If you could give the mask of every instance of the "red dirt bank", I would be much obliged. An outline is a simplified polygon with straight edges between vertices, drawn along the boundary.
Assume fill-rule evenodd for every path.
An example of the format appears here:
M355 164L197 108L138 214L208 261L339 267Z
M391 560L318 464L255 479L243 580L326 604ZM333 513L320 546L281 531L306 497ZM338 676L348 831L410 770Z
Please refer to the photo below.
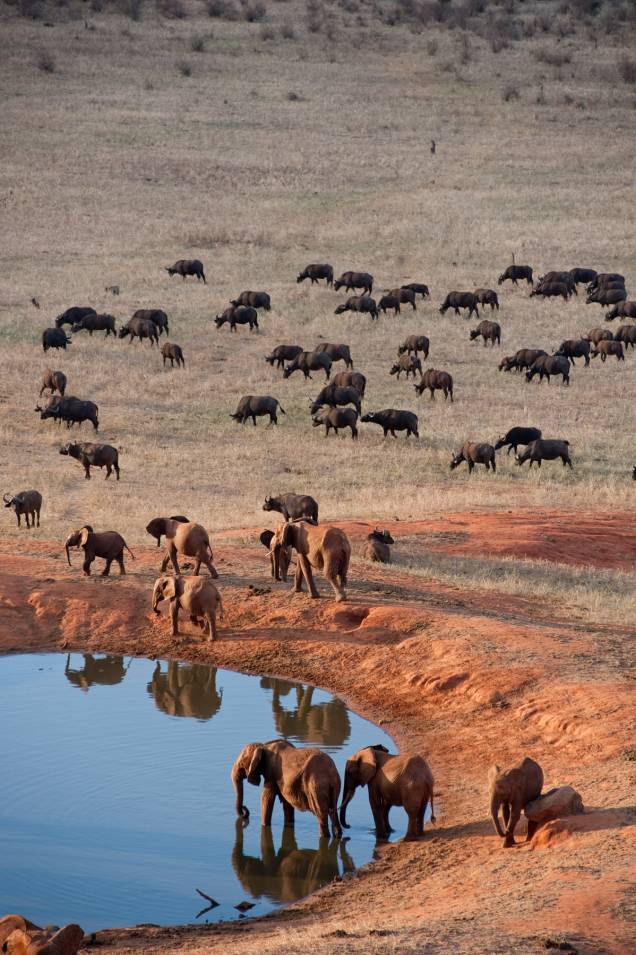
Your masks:
M251 597L247 585L268 586L263 548L243 542L256 536L242 530L215 537L215 554L226 611L219 642L211 647L190 632L176 640L168 635L167 620L150 614L150 590L158 565L157 548L135 548L138 558L125 579L85 579L65 565L58 543L0 541L0 652L65 649L98 650L204 661L249 672L276 674L314 683L336 692L363 715L383 723L401 748L421 750L430 760L436 779L437 824L420 843L382 848L377 864L275 916L228 925L106 931L95 939L110 952L228 952L326 952L344 947L355 952L500 953L545 951L545 939L567 940L581 953L634 953L634 861L635 857L634 746L633 620L622 628L582 625L560 607L535 607L530 596L465 592L399 570L353 564L349 603L312 602L279 585L263 596ZM632 515L515 514L463 514L429 522L388 524L395 538L420 536L426 549L456 555L512 556L632 570L636 557L636 530ZM486 772L491 762L515 760L528 752L543 765L547 787L570 782L582 793L587 814L545 826L529 845L503 851L487 817ZM364 523L345 525L355 546L369 530Z

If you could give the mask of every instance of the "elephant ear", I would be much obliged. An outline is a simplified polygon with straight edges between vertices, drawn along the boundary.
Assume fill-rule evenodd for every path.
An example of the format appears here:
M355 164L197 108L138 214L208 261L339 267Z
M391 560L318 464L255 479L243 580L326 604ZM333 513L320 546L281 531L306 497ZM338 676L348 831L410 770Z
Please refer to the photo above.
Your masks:
M267 529L260 534L259 539L263 546L269 550L273 539L275 537L275 533L271 530Z
M262 773L262 765L265 753L264 747L260 746L256 746L253 750L247 771L247 779L250 784L257 785L259 784Z
M87 526L80 529L79 535L79 546L85 547L88 541L89 537L93 530Z
M177 596L176 577L165 577L162 583L162 593L165 599L173 599Z
M296 526L292 523L287 523L283 526L280 538L282 546L287 547L296 547Z
M361 751L357 759L357 774L360 786L368 785L375 775L377 771L376 753L377 751L375 747L368 747Z

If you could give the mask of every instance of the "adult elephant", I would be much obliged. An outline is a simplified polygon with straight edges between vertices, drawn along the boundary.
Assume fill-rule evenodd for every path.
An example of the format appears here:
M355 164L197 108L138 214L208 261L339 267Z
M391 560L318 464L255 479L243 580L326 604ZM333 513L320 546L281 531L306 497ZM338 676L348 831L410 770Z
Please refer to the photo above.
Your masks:
M346 590L347 576L351 552L351 546L345 533L339 528L313 524L303 521L295 521L279 526L272 543L276 571L284 548L293 548L298 554L296 570L294 592L303 592L303 577L313 599L321 597L314 582L312 568L322 571L334 590L336 601L346 601Z
M124 556L124 549L128 551L131 557L135 559L122 536L117 531L109 531L96 533L89 524L69 534L65 542L65 548L68 563L71 567L71 562L69 550L72 547L81 547L84 551L83 573L90 577L92 562L98 557L105 560L105 566L101 576L108 576L112 562L116 561L120 566L120 574L125 575Z
M275 740L265 743L250 743L245 746L234 763L231 774L236 793L236 813L244 819L249 819L249 811L243 803L243 779L258 787L262 777L264 785L261 797L261 822L263 826L271 826L273 808L277 796L282 804L286 827L294 825L294 810L312 812L318 819L321 837L329 837L329 819L334 837L341 837L342 831L338 820L337 807L341 784L339 773L333 761L329 755L316 748L297 748L286 740Z
M515 846L514 831L522 811L526 804L540 796L543 785L543 771L539 764L527 756L520 764L503 770L497 765L492 766L488 773L491 817L497 834L504 839L503 848ZM536 827L529 820L527 838L531 839ZM501 826L499 818L499 809L502 809L505 831Z
M348 740L351 730L347 709L340 699L333 698L325 702L317 703L313 701L315 687L297 685L293 687L295 698L295 707L287 708L282 705L279 684L283 689L288 685L283 681L272 679L272 711L277 732L282 736L295 738L300 741L328 746L341 746Z
M157 661L151 680L147 685L147 691L153 698L157 709L171 716L204 720L211 720L220 709L222 702L222 689L217 689L216 682L217 668L206 664L192 664L175 661L168 662L166 671L162 671L162 664Z
M178 620L179 610L183 609L189 616L192 622L205 628L206 623L209 640L217 640L216 617L217 608L222 612L222 602L219 592L209 579L178 576L161 576L154 582L152 608L155 613L159 614L158 604L164 600L169 600L173 636L178 635Z
M405 839L410 840L423 835L424 816L429 800L431 804L431 820L435 822L433 800L433 776L425 759L418 755L392 755L382 744L363 748L347 760L342 803L340 809L340 820L343 827L348 828L346 821L346 810L358 786L368 786L369 800L375 823L377 837L384 839L391 830L389 823L389 811L392 806L402 806L407 813L409 822Z
M158 539L165 534L167 551L162 562L161 569L162 575L171 561L176 576L181 573L178 561L178 556L193 558L195 562L194 576L198 575L202 563L207 567L212 578L218 578L218 574L212 562L213 556L207 531L202 525L192 522L183 522L179 519L158 517L150 521L146 528L147 532Z

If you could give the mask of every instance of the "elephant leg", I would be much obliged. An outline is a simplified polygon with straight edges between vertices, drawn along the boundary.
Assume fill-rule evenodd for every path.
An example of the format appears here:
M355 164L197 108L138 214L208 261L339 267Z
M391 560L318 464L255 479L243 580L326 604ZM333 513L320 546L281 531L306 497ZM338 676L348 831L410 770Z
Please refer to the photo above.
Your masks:
M521 813L522 805L518 802L513 802L510 806L510 816L505 828L504 847L510 847L515 845L514 836L514 831L519 820Z
M334 591L336 601L339 602L346 600L346 592L338 581L338 577L341 576L339 567L334 567L335 561L331 561L325 565L325 576L331 585Z
M102 576L109 576L110 572L110 568L112 563L113 558L106 558L105 566L103 571L102 572Z
M293 827L295 823L295 811L293 806L285 799L281 795L281 799L284 817L284 827Z
M161 574L165 573L170 557L169 553L166 553L166 554L163 559L161 565ZM157 546L160 546L160 540L159 538Z
M168 555L174 569L175 575L180 576L180 569L178 561L177 553L176 548L173 544L169 549L169 553Z
M539 826L539 822L528 819L526 841L531 841Z
M300 558L297 561L295 573L295 580L294 593L301 593L303 590L303 573Z
M170 611L172 627L172 635L175 636L179 634L178 625L179 604L177 600L173 598L170 602Z
M265 785L261 794L261 822L262 826L271 827L272 815L276 797L276 790L267 785Z
M215 611L210 611L206 616L208 624L208 636L211 641L215 641L217 638L217 631L216 626Z
M504 802L501 807L504 824L504 830L507 829L510 817L510 804Z
M91 565L93 558L86 555L83 564L83 571L86 576L91 576Z
M405 835L405 841L416 840L423 830L423 824L420 831L420 815L419 811L412 811L408 813L408 822L407 831Z
M218 579L218 573L212 562L210 558L206 553L202 559L210 574L213 579Z
M123 553L116 558L119 565L120 571L120 575L124 575L126 574L124 562Z
M298 556L298 561L307 584L312 599L318 599L320 595L316 587L313 576L311 565L306 556L299 553Z

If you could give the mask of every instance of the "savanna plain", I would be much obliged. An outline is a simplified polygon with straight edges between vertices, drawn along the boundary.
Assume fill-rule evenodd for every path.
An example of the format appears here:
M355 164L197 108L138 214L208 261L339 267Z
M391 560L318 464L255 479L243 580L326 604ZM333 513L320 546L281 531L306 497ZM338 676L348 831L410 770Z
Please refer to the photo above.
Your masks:
M544 300L496 279L512 261L531 264L536 274L580 266L625 274L628 296L636 298L634 123L636 116L636 20L631 3L453 3L277 2L34 2L0 4L1 151L0 418L2 493L35 487L44 495L41 526L27 531L4 508L0 552L0 650L70 649L171 657L299 679L328 688L388 731L402 750L425 754L435 774L438 821L419 842L379 846L375 864L270 917L219 926L106 930L95 937L108 951L387 952L627 952L634 951L634 646L636 612L635 439L636 352L572 368L569 387L498 370L500 359L524 346L552 350L604 322L605 308L578 297ZM159 553L143 530L150 517L185 513L209 528L226 611L216 645L188 630L180 640L148 612ZM324 600L314 603L273 582L257 533L276 524L261 510L265 495L287 491L313 494L322 520L346 529L353 546L348 603L335 605L318 577ZM418 413L420 439L386 438L372 425L360 424L358 441L311 427L309 404L324 382L284 376L263 360L281 342L311 348L323 341L346 343L368 383L362 409L401 408ZM486 774L491 763L514 764L528 754L543 764L547 787L571 782L582 794L586 813L546 824L530 842L504 851L489 822ZM80 464L58 453L69 434L35 412L45 367L64 370L70 393L99 404L99 439L120 448L121 481L84 478ZM124 323L137 308L158 307L169 313L170 339L183 347L186 369L163 367L157 347L80 332L65 351L42 353L41 332L71 305L90 305ZM396 316L334 315L345 293L295 280L310 261L373 273L375 294L408 282L426 282L432 296ZM570 442L573 470L553 461L531 471L499 451L497 472L449 470L450 458L466 440L492 442L513 425L530 425ZM64 537L85 523L122 532L137 557L123 580L86 578L63 562ZM412 382L388 375L400 342L419 332L431 338L427 366L452 373L455 402L416 396ZM476 322L437 311L448 290L498 289L500 309L501 347L487 348L468 338ZM216 329L213 319L243 289L265 289L273 300L257 331ZM239 425L229 417L245 394L272 394L285 410L277 427ZM372 527L388 527L395 540L391 565L370 564L360 552ZM169 276L165 268L181 257L202 259L208 284Z

